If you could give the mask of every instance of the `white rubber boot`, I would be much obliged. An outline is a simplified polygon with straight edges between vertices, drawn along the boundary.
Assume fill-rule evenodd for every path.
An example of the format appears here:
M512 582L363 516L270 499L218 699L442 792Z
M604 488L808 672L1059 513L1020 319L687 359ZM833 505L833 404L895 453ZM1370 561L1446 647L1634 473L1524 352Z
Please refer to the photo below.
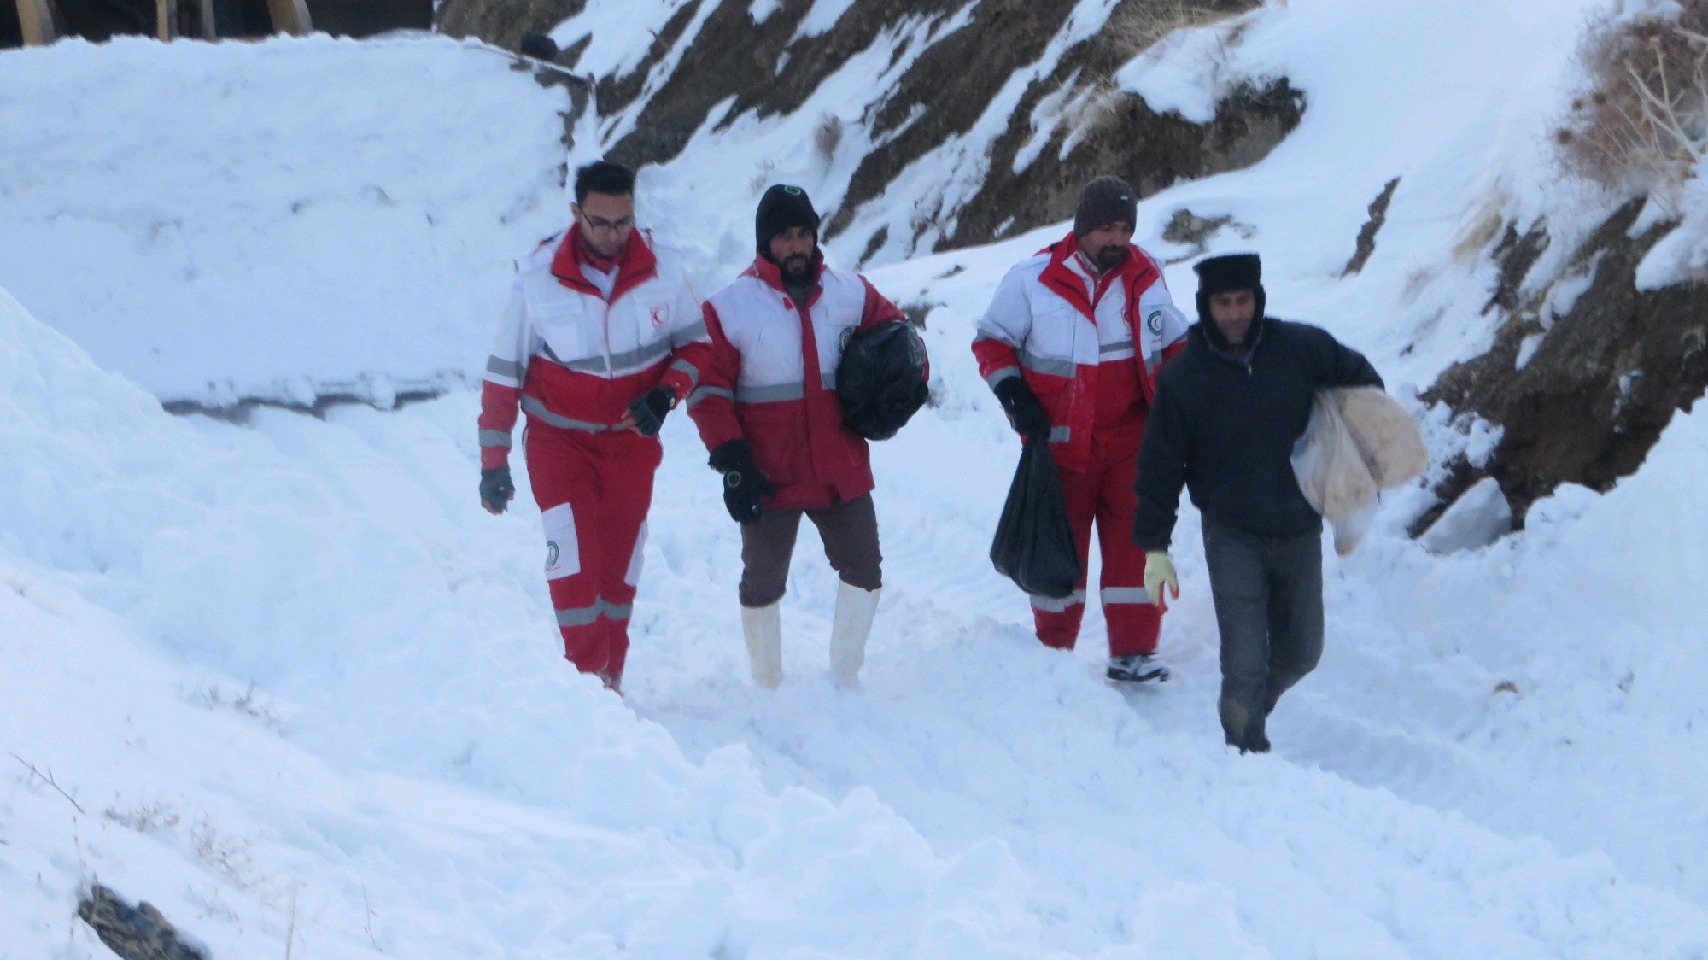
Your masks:
M850 688L858 686L858 673L864 662L865 648L881 590L865 590L840 581L838 591L829 651L833 677L839 686Z
M741 618L754 684L768 690L775 690L782 683L780 602L763 607L741 606Z

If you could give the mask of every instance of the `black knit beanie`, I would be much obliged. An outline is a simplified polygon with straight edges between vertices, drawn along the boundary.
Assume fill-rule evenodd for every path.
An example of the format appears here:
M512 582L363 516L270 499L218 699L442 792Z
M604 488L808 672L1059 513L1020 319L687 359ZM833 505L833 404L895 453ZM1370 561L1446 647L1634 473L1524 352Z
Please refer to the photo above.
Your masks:
M1081 236L1115 221L1123 221L1131 227L1136 227L1137 200L1135 191L1121 177L1105 176L1091 181L1082 189L1076 210L1073 229L1076 236Z
M1214 294L1238 290L1252 290L1256 301L1255 319L1261 320L1265 314L1266 298L1261 279L1261 263L1258 253L1240 253L1215 256L1200 261L1193 267L1199 278L1199 287L1196 300L1200 319L1208 323L1212 319L1208 308L1209 298Z
M777 184L768 188L759 201L756 216L756 238L758 252L767 256L770 239L792 227L799 226L811 230L816 238L820 219L805 191L797 186Z

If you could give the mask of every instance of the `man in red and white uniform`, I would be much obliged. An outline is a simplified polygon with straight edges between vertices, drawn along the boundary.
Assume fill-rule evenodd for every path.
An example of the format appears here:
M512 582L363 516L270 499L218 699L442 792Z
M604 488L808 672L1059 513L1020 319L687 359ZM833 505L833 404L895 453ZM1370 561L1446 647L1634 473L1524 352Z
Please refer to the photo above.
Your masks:
M699 303L688 282L679 252L634 225L634 173L617 164L601 160L576 170L573 226L518 262L516 278L497 331L484 380L479 429L482 504L492 513L502 513L515 492L507 463L518 407L527 414L524 444L533 494L542 512L546 543L546 577L568 660L619 691L628 647L628 625L641 565L645 523L662 448L656 435L666 414L696 387L710 348Z
M833 675L842 686L855 685L881 586L878 529L871 495L874 485L866 440L845 429L835 386L842 347L851 334L886 321L905 321L904 315L862 276L825 266L817 244L818 216L804 190L775 184L761 197L756 216L757 258L739 278L707 300L704 311L712 344L712 358L690 402L690 413L711 453L710 464L723 476L725 505L741 527L743 571L739 589L743 626L754 682L773 689L782 681L780 606L800 519L804 515L818 527L828 560L840 578L829 651Z
M1081 562L1087 561L1092 524L1097 525L1102 562L1101 599L1108 626L1109 678L1122 681L1167 680L1169 670L1155 657L1163 610L1144 588L1144 552L1134 545L1131 532L1137 501L1133 489L1137 456L1159 364L1183 350L1188 322L1170 298L1159 262L1131 243L1136 216L1136 193L1120 178L1102 176L1082 189L1072 233L1009 270L981 321L972 348L984 376L1019 434L1046 436L1062 482L1068 515ZM1049 647L1072 649L1084 614L1085 581L1067 598L1032 597L1037 637Z

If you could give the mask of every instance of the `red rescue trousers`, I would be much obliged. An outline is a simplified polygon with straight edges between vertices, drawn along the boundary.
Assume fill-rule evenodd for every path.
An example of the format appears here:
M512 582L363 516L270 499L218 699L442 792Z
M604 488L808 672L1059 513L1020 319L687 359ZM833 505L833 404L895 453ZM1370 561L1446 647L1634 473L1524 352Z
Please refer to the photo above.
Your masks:
M623 429L594 433L559 429L531 422L525 431L524 446L533 493L541 511L547 549L545 575L567 657L581 672L599 675L610 688L619 690L629 642L628 626L642 562L646 518L652 494L654 475L663 455L660 442Z
M1133 543L1131 530L1138 499L1135 492L1137 441L1123 442L1106 450L1094 441L1091 462L1085 471L1058 470L1078 556L1086 566L1093 522L1097 528L1102 561L1101 600L1107 624L1110 657L1156 652L1161 623L1161 610L1152 602L1144 587L1145 552ZM1062 649L1073 649L1085 610L1086 582L1083 574L1074 592L1065 598L1031 597L1037 636L1046 646Z

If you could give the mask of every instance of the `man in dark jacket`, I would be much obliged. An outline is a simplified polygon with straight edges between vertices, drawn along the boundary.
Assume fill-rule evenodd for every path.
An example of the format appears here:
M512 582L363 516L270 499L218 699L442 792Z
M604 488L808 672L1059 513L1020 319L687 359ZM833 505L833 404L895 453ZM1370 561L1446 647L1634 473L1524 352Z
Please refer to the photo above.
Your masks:
M1146 588L1159 599L1165 583L1178 597L1178 583L1168 551L1183 485L1201 512L1204 546L1221 640L1222 683L1219 712L1227 743L1243 751L1267 752L1266 720L1282 693L1316 667L1322 651L1324 626L1320 541L1323 520L1302 495L1290 462L1295 441L1304 433L1318 389L1382 384L1367 359L1318 327L1266 317L1259 256L1251 253L1211 257L1197 264L1199 322L1189 329L1186 352L1161 370L1138 462L1133 540L1146 554Z

